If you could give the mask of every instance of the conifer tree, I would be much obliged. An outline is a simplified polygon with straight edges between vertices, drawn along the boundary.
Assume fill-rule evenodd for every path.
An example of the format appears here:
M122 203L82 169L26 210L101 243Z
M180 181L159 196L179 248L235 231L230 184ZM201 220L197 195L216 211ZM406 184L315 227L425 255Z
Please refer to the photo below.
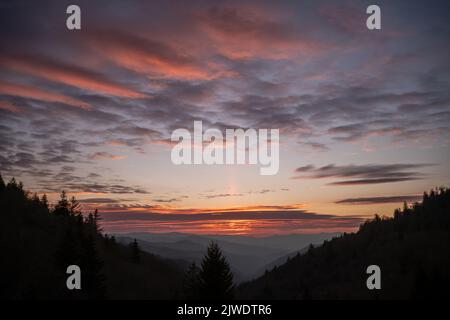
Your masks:
M40 202L40 200L36 192L35 192L32 197L31 199L35 204L39 204Z
M189 267L188 270L185 275L183 282L183 298L188 299L199 299L200 297L200 280L199 276L200 270L195 263L194 261Z
M76 265L81 267L81 259L82 249L80 245L80 240L77 236L75 232L70 225L66 225L65 230L61 238L57 242L57 246L55 254L56 267L59 272L60 280L58 286L60 288L64 288L66 279L66 271L68 266L72 265ZM79 298L81 293L76 290L72 291L62 290L63 298L74 299Z
M56 205L53 212L55 215L62 216L69 216L70 214L70 206L69 202L67 198L66 192L63 190L60 195L60 199Z
M96 246L95 238L92 234L88 234L83 241L83 251L81 268L84 270L84 275L82 278L82 284L86 290L87 294L87 298L92 299L103 299L105 296L105 285L104 287L105 278L102 272L103 264L99 257Z
M140 249L138 243L136 239L135 238L132 244L131 243L132 257L132 262L137 264L138 263L139 263L141 258Z
M79 202L74 198L76 197L72 197L70 200L69 205L69 211L71 216L77 216L81 215L81 211Z
M5 190L6 186L2 177L0 173L0 192L3 192Z
M95 228L96 233L101 234L101 233L103 230L100 226L100 222L101 218L98 212L98 209L95 209L93 216Z
M89 233L94 234L96 233L96 226L94 218L94 215L91 213L89 213L87 219L86 217L86 222L88 229Z
M228 264L219 247L216 242L211 242L203 259L201 265L201 270L199 274L200 280L200 294L201 298L211 300L217 300L232 299L234 296L234 292L233 275Z
M48 200L46 194L44 194L41 198L41 202L42 206L46 209L49 209L49 205Z

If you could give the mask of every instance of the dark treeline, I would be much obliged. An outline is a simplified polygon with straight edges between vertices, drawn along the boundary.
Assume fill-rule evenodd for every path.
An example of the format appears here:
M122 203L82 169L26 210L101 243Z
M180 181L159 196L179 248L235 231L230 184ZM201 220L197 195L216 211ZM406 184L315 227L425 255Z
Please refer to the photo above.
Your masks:
M171 261L140 251L137 241L128 246L116 242L115 238L102 234L99 225L99 216L97 211L86 216L82 215L79 204L74 198L68 199L63 191L58 203L51 207L45 195L40 198L25 191L22 185L13 179L6 185L0 175L0 276L0 299L7 299L171 299L180 294L184 272L184 268ZM81 290L68 290L66 286L66 268L70 265L78 265L81 270Z
M445 299L449 297L450 285L450 189L442 188L424 194L422 203L415 203L411 208L405 204L403 210L397 209L392 218L375 216L374 219L363 224L357 233L344 235L325 242L322 246L309 249L307 253L288 260L285 264L267 272L256 280L242 284L239 288L239 298L276 299ZM367 275L366 268L373 264L381 267L381 290L368 290L366 286Z

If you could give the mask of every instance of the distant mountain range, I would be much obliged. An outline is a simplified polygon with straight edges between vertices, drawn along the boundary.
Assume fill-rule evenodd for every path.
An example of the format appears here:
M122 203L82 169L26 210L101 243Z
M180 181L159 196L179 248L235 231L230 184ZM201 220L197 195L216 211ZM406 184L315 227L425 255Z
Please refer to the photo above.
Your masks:
M194 262L199 265L205 252L206 248L211 241L217 242L225 255L231 266L237 282L245 281L256 277L264 273L265 270L272 269L275 265L279 265L285 262L287 258L295 255L311 244L316 245L323 243L323 241L340 235L337 233L325 233L302 235L279 235L261 238L245 236L221 235L200 235L177 233L130 233L128 234L116 234L117 241L127 244L137 239L142 250L167 258L179 260L183 260L187 262Z

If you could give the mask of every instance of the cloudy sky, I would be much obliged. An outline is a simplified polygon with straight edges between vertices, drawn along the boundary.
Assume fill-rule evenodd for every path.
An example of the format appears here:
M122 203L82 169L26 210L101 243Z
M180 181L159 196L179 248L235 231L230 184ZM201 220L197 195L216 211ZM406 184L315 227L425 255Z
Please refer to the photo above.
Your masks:
M382 30L367 30L366 23L368 1L94 1L75 1L81 8L82 30L70 31L66 28L66 8L74 1L1 1L0 6L0 171L6 180L14 176L24 182L26 188L55 200L62 189L78 198L86 210L100 209L107 232L139 231L247 234L254 235L303 232L350 231L374 213L389 215L405 201L415 202L425 189L450 184L450 23L450 3L446 1L377 1L382 13ZM177 127L192 130L194 120L202 120L205 128L276 128L280 130L280 169L277 175L261 176L258 165L174 165L171 161L170 135Z

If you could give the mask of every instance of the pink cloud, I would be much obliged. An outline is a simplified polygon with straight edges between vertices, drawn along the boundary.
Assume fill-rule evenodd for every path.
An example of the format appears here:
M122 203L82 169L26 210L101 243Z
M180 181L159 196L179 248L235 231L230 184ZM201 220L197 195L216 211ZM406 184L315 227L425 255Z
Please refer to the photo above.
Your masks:
M61 94L29 86L18 84L8 82L0 81L0 94L30 98L43 101L52 102L57 102L85 109L90 109L91 107L89 104L82 101L63 94Z
M51 81L60 82L65 84L83 89L95 91L121 97L136 98L142 98L148 96L107 79L99 74L77 67L59 64L35 57L27 56L4 56L0 59L5 66L16 71L47 79Z
M17 113L21 112L21 109L15 105L7 101L0 101L0 109L15 113Z
M259 57L273 59L283 59L294 56L301 55L311 55L321 51L324 47L320 42L302 37L293 31L291 27L282 21L283 17L277 17L266 9L261 7L248 7L232 8L223 8L215 7L205 12L201 13L195 15L196 21L202 32L206 33L211 42L210 45L223 54L233 59L242 59L255 57Z
M198 61L195 57L188 54L185 50L171 46L159 41L131 34L127 34L116 31L97 31L88 40L89 45L107 59L123 67L143 74L156 76L164 78L170 78L194 80L208 80L226 74L225 70L221 70L219 65L203 61Z

